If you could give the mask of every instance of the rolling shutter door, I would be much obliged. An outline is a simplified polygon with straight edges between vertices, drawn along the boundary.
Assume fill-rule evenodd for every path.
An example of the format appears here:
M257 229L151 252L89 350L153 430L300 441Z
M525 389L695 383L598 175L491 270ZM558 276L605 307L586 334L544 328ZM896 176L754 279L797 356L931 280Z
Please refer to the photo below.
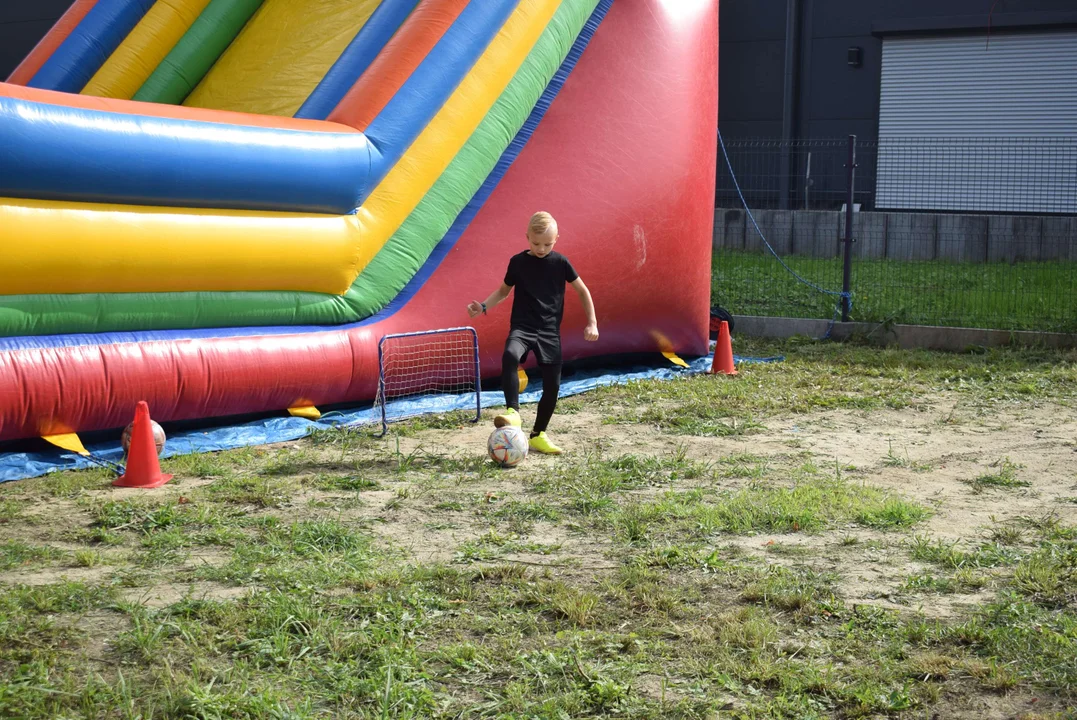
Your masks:
M883 52L876 207L894 209L1053 213L1077 213L1077 31L1008 34L992 33L989 44L985 36L892 37L884 39Z

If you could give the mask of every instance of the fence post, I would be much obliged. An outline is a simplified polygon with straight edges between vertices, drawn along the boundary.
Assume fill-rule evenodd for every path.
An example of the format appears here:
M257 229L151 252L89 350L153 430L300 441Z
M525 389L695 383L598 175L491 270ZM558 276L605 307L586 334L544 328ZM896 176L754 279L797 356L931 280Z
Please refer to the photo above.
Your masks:
M843 274L841 305L841 316L842 322L850 322L851 298L851 277L853 233L852 226L855 189L856 147L857 135L849 135L848 140L847 181L847 196L845 220Z

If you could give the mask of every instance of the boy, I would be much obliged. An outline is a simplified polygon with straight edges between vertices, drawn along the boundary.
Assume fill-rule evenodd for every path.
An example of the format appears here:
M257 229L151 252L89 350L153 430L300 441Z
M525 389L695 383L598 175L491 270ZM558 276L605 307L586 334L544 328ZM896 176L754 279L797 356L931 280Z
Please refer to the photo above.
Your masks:
M529 442L531 450L549 454L559 454L563 451L550 441L545 432L555 409L560 384L562 360L560 334L566 283L571 284L578 294L587 316L584 336L587 341L596 341L599 336L593 302L588 289L565 257L553 251L558 235L557 223L548 212L538 212L532 216L526 233L530 249L511 257L503 284L483 302L471 302L467 309L471 317L485 313L507 298L512 288L516 287L511 316L511 325L502 360L502 386L505 394L507 410L495 418L495 427L522 425L519 410L519 364L525 360L529 352L535 352L543 383L543 390Z

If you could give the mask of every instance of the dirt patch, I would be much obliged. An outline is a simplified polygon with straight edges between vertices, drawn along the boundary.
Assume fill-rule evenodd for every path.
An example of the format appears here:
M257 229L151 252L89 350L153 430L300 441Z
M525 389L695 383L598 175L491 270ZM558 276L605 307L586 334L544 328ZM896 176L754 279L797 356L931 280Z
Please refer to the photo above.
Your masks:
M122 599L139 604L149 608L160 608L169 606L186 598L198 600L223 600L243 598L258 590L255 586L236 587L204 582L178 583L165 582L142 588L133 588L122 591L119 595Z
M997 520L1055 512L1065 522L1077 521L1077 505L1067 501L1077 487L1077 454L1069 444L1077 435L1077 421L1069 409L1048 404L996 412L960 422L953 421L957 400L949 399L926 409L823 413L777 423L759 441L774 445L774 432L805 437L804 447L836 464L850 465L865 472L866 479L876 486L885 487L935 507L937 511L925 529L935 536L954 539L975 537L981 529ZM970 481L997 472L999 462L1006 458L1016 465L1016 478L1027 486L976 492Z
M100 669L105 669L113 664L113 660L109 657L112 643L118 634L130 628L130 620L122 614L106 611L95 610L83 614L71 616L67 615L56 618L57 625L70 627L78 632L82 639L81 650L84 657Z
M1025 718L1035 718L1058 717L1053 714L1073 709L1066 707L1064 703L1049 700L1030 693L1018 691L1008 694L996 696L963 697L960 708L946 707L934 710L929 717L933 720L1021 720Z
M378 521L370 524L369 529L387 546L404 554L412 563L444 563L451 562L459 546L467 541L474 540L482 534L481 529L458 523L431 521L430 516L418 509L399 509L378 516Z
M116 571L115 567L101 566L93 567L50 567L35 569L30 569L0 573L0 583L12 585L25 585L29 586L48 585L61 582L79 582L92 585L102 583L108 580Z

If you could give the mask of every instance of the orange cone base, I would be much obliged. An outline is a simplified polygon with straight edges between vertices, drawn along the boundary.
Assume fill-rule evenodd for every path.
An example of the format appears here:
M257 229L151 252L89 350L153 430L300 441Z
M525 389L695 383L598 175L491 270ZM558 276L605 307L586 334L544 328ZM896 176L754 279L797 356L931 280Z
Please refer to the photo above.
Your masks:
M111 484L120 487L155 488L163 485L172 479L173 475L166 475L161 473L148 405L144 400L137 404L133 424L125 474Z
M729 330L727 321L721 321L711 368L708 374L718 374L734 376L738 374L736 369L733 355Z
M162 486L175 477L171 474L164 474L158 473L157 477L153 478L148 481L139 481L138 479L130 477L130 472L116 479L111 485L121 487L131 487L147 489L156 488Z

